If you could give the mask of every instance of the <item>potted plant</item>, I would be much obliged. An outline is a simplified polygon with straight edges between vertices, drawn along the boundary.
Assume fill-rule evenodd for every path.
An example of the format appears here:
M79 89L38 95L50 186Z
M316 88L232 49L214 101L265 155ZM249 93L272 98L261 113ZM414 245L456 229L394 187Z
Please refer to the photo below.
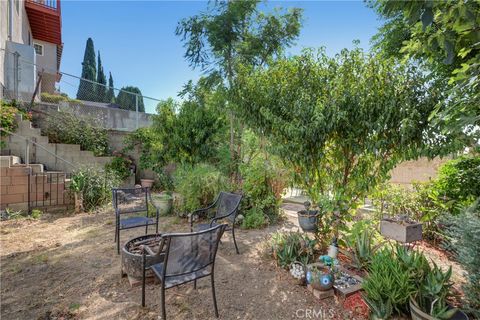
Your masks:
M306 277L307 283L311 285L313 289L321 291L326 291L332 288L334 283L334 277L333 273L330 268L325 266L315 265L310 265L307 270Z
M140 180L141 182L141 186L144 188L150 188L148 189L152 188L153 184L154 184L154 180L152 179L142 179Z
M380 227L381 234L386 237L403 243L407 243L422 240L422 224L409 219L406 215L402 215L391 218L384 218L381 220Z
M304 285L306 281L306 268L305 264L299 261L294 261L290 266L290 272L293 277L297 280L299 285Z
M311 204L308 200L304 204L305 210L302 210L297 212L298 220L300 226L304 232L315 232L317 229L318 220L319 214L319 210L310 210Z
M156 194L152 195L152 200L155 205L159 210L160 214L162 214L167 215L171 213L173 209L173 197L171 194L164 192L166 193Z
M452 286L450 279L452 274L452 269L451 267L444 273L435 263L433 267L426 275L418 289L415 295L411 296L409 304L410 305L411 315L413 320L460 319L468 320L468 317L461 311L448 305L447 300L450 294L450 290Z

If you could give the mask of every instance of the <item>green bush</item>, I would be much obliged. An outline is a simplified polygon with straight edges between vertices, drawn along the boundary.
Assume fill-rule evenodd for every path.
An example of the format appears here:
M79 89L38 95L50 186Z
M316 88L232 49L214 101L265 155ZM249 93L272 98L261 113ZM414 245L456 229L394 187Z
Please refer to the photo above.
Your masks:
M476 318L480 318L480 230L480 197L472 206L459 215L451 218L452 225L449 229L449 233L452 239L452 245L455 250L457 258L467 273L467 282L463 288L469 311L473 313Z
M278 220L281 195L286 184L286 173L276 164L273 161L264 159L259 156L253 159L248 163L244 163L240 168L241 175L243 179L242 188L244 195L244 200L242 206L243 210L247 211L252 209L263 213L267 218L269 223L274 223Z
M463 211L463 209L471 205L480 195L480 156L463 156L449 161L439 168L438 176L433 185L439 196L445 203L450 213L454 214L458 214Z
M79 144L82 150L92 151L95 156L104 156L109 154L108 139L108 131L100 126L102 125L95 118L82 116L66 110L62 110L46 118L46 127L43 133L48 136L49 142L54 143Z
M206 164L201 164L193 166L186 165L177 169L173 178L175 190L183 196L183 202L180 207L176 209L182 212L191 212L196 209L204 207L213 202L213 201L220 191L228 191L230 188L227 177L210 165Z
M85 167L75 171L72 176L69 188L74 192L82 194L83 198L83 204L86 211L90 211L109 202L111 199L111 189L117 187L121 184L121 179L113 172L91 167Z
M33 209L31 212L31 217L34 219L39 219L43 213L42 211L37 209Z
M14 132L17 128L18 124L15 117L18 114L22 115L24 120L31 120L32 116L30 112L28 112L20 107L17 103L13 102L6 102L0 99L0 127L10 132ZM5 131L0 131L0 147L3 148L7 145L2 138L8 135Z
M44 92L42 93L41 94L41 101L44 102L53 103L57 104L60 102L67 102L72 103L79 104L83 103L80 100L74 99L69 98L68 95L64 94L51 94Z
M406 216L410 220L423 222L423 235L425 239L432 240L444 240L445 236L444 232L441 227L441 222L448 210L439 196L438 191L434 186L434 182L414 184L414 189L410 190L402 187L390 184L386 184L382 186L376 191L370 197L374 205L377 209L375 219L380 219L384 217Z
M262 210L255 208L255 207L243 212L245 215L242 223L242 227L246 229L253 229L260 228L264 227L267 223L267 219L265 215Z
M120 154L114 157L111 162L106 164L105 166L105 170L114 172L122 181L125 181L132 174L131 170L131 166L133 162L130 158L124 155Z

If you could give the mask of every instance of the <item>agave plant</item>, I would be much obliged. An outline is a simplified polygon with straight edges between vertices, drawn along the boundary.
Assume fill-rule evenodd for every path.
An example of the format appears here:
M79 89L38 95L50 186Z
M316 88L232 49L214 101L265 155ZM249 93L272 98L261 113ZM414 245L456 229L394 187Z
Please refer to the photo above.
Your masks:
M371 311L371 319L376 320L378 320L389 319L392 314L393 310L392 308L392 304L390 300L382 301L384 300L374 300L368 297L367 295L363 294L362 297L365 302Z

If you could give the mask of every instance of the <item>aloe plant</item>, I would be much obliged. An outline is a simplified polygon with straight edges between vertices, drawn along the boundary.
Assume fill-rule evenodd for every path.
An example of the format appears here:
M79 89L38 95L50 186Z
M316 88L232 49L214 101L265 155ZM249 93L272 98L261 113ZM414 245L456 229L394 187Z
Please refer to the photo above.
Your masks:
M365 229L360 233L355 235L355 237L353 241L347 238L345 240L346 245L348 249L340 249L341 252L349 258L353 267L357 269L361 269L366 270L371 262L373 256L377 250L381 247L382 243L374 244L373 239L373 233Z
M452 269L451 267L445 272L440 269L435 263L433 267L426 276L417 293L415 298L415 302L421 310L437 319L450 319L457 312L457 308L450 308L447 303L447 299L449 296L452 285L450 280L452 273Z
M384 300L375 300L371 299L366 295L365 294L361 296L371 311L371 319L377 320L388 319L389 319L392 314L393 310L392 308L392 304L390 300L382 301Z

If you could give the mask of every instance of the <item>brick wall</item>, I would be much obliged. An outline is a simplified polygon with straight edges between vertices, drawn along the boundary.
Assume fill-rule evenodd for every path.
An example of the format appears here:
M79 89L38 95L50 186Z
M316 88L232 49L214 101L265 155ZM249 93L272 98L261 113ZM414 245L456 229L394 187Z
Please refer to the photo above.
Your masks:
M4 210L7 208L14 210L28 210L29 200L32 207L59 206L70 204L72 201L65 187L65 177L60 174L56 174L49 176L45 173L40 173L32 175L32 168L25 165L15 165L10 167L0 167L0 178L1 191L0 196L0 209Z

